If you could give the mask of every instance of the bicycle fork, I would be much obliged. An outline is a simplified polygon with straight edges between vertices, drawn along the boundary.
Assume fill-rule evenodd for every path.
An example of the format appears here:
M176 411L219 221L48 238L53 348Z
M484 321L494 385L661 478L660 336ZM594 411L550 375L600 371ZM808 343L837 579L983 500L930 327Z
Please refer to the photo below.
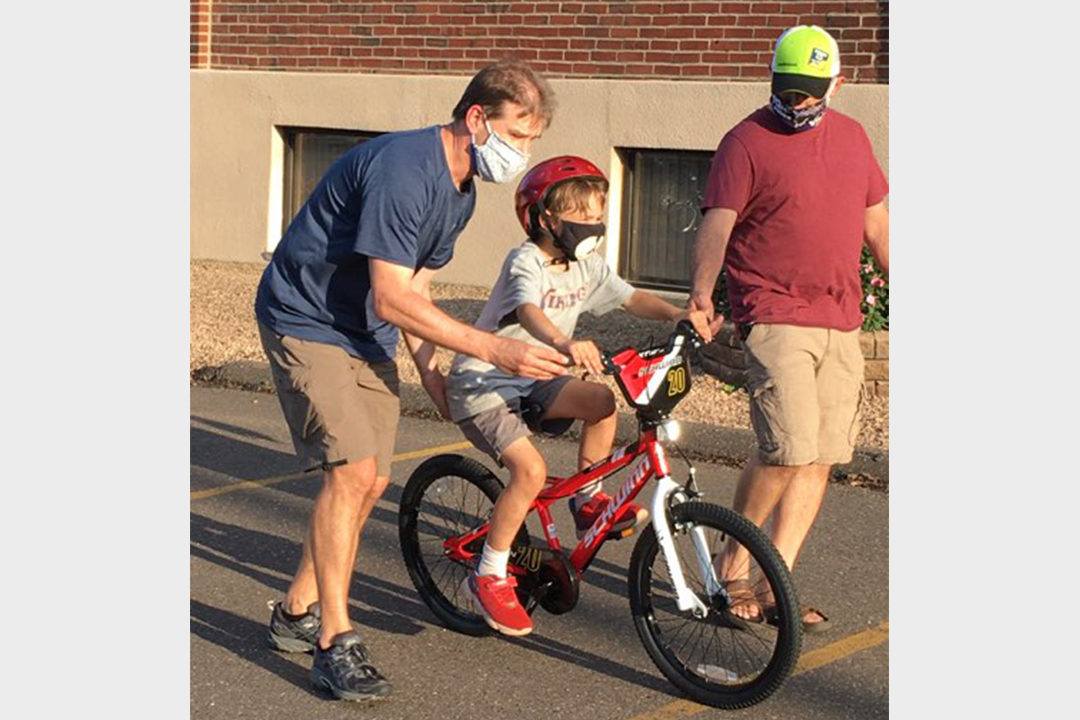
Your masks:
M690 611L695 617L702 618L708 614L709 607L689 588L674 544L673 531L669 521L669 499L683 488L667 474L657 479L657 487L652 499L651 508L654 529L676 594L677 606L680 611ZM722 591L718 581L703 530L697 526L689 530L701 576L705 581L706 591L710 597Z

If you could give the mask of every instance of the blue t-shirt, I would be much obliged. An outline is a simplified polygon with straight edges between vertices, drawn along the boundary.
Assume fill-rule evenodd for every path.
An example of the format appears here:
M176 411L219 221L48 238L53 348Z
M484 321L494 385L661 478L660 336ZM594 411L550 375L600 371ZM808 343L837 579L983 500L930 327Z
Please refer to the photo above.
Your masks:
M438 125L429 128L385 134L352 148L332 165L288 228L262 276L256 296L255 311L260 322L281 335L340 346L353 355L372 362L393 360L399 336L398 329L376 316L367 259L376 258L414 269L439 268L451 261L455 241L471 217L475 207L475 188L471 179L462 193L451 178Z

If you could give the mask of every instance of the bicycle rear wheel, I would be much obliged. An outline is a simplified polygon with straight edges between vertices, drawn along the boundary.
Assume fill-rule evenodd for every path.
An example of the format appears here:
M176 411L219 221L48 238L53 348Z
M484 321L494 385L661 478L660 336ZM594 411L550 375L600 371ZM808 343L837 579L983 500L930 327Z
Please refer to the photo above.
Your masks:
M767 537L760 529L727 507L689 501L669 508L676 552L688 586L709 609L703 619L677 608L674 586L654 532L644 532L634 548L629 567L630 603L634 624L648 654L666 678L697 702L725 709L743 708L761 702L777 690L794 668L800 653L802 631L797 612L798 603L787 567ZM709 596L693 538L695 528L703 534L709 555L724 571L716 573L727 589Z
M448 539L459 536L487 521L503 485L494 474L479 462L459 455L438 455L423 462L413 473L405 485L399 509L399 538L404 560L411 579L425 603L446 627L465 634L480 636L493 632L482 617L473 611L471 601L461 587L470 567L445 555L443 542ZM477 554L481 552L484 540L482 536L468 549ZM518 537L528 537L523 528Z

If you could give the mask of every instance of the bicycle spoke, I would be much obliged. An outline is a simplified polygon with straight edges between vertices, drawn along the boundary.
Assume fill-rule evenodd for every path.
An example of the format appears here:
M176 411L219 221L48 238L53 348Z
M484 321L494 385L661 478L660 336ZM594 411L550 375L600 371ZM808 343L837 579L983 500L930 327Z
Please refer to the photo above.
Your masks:
M741 633L733 633L732 637L733 643L737 651L742 650L743 654L746 656L752 667L754 666L754 660L753 656L742 642L741 637ZM741 669L741 663L738 663L738 667ZM738 652L736 652L736 657L738 657ZM740 672L741 676L744 673Z
M419 524L422 523L426 524L430 530L428 534L435 536L435 539L441 542L454 534L446 531L445 529L438 527L425 518L423 519L418 518L418 532L419 530Z
M461 494L461 501L459 507L460 512L458 517L463 517L467 515L466 506L466 501L468 494L468 487L465 487Z
M455 564L444 558L441 560L446 564L441 569L441 573L437 582L434 583L441 589L443 585L443 582L448 574L450 574L454 565Z
M458 596L461 591L461 582L457 578L457 570L455 570L454 573L453 595L451 599L451 602L456 605ZM462 566L458 565L457 567L459 568Z
M437 516L444 521L446 528L455 534L460 525L460 523L451 517L438 505L431 503L432 510L430 514Z
M708 626L704 623L697 623L696 627L697 637L697 641L691 646L691 650L688 656L688 661L686 666L689 670L693 665L694 650L698 647L699 642L703 636ZM691 633L691 637L693 637L693 633Z

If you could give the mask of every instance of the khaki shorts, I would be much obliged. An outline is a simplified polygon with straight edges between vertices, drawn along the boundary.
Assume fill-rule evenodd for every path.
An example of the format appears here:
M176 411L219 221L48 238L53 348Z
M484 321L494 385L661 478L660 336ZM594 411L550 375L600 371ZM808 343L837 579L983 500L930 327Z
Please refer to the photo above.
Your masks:
M770 465L843 464L851 461L858 432L863 393L864 361L859 342L859 330L848 331L777 324L754 324L743 342L747 362L751 420L757 439L761 462Z
M531 405L540 417L547 412L564 386L573 378L569 374L546 381L540 381L535 384L528 396L511 401L481 412L457 423L465 436L479 450L489 455L501 466L503 452L519 438L531 436L533 430L550 435L559 435L573 424L573 419L559 419L538 421L533 417L526 419L524 409Z
M395 361L371 363L353 356L337 346L280 335L258 323L262 344L269 361L277 393L297 454L307 467L327 466L376 457L378 477L389 477L391 462L400 410L398 374Z

